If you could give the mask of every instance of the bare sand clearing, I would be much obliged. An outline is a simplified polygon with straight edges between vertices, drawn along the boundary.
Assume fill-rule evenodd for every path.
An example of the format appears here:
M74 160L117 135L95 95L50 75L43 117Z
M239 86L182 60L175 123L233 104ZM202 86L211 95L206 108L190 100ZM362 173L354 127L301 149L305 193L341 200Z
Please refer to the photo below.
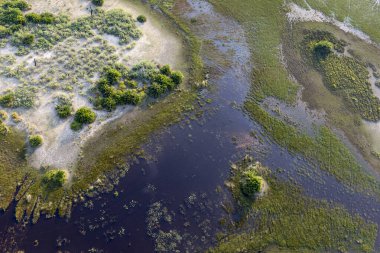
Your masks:
M10 113L17 111L23 119L21 123L15 124L10 120L6 121L31 134L42 134L45 143L35 151L30 150L28 160L33 167L47 166L71 170L75 165L83 145L91 136L95 135L109 122L137 109L131 106L119 107L115 112L96 111L97 119L95 123L79 132L73 132L70 128L71 119L65 120L59 119L56 115L54 102L54 97L63 91L46 91L38 93L37 104L31 109L6 110ZM131 50L125 50L118 43L118 38L104 34L102 38L115 48L115 53L124 64L132 65L144 60L148 60L163 64L169 64L176 69L183 70L184 66L183 48L181 39L163 26L159 19L145 10L143 6L120 0L107 0L102 8L106 10L115 9L123 9L135 18L142 13L149 20L144 24L138 25L143 34ZM73 19L85 15L89 15L90 0L29 0L33 12L51 12L55 14L64 14L69 16ZM33 64L33 58L37 56L42 60L54 56L54 49L41 55L32 53L27 56L16 57L17 64L25 62L27 66ZM84 105L90 106L88 98L83 95L83 91L75 91L71 93L74 109ZM2 93L5 89L18 85L12 78L0 77L0 90ZM0 54L11 53L15 50L8 46L0 50Z

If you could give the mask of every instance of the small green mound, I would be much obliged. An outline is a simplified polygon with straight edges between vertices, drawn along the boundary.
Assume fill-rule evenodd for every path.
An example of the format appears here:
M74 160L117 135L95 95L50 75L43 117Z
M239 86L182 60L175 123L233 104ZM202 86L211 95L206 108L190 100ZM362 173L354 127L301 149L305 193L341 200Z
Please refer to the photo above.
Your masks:
M145 23L147 20L147 19L144 15L140 15L137 17L137 21L141 23Z
M54 190L63 186L67 179L67 177L65 171L56 169L52 169L54 170L50 170L45 173L42 178L42 184L49 190Z
M262 190L264 182L263 178L261 176L257 176L255 172L253 171L247 171L242 174L242 177L240 181L240 188L243 194L244 194L248 197L253 197Z
M80 107L76 112L74 118L74 120L71 125L71 129L75 131L77 131L81 129L85 124L92 124L96 119L96 114L90 108L86 107Z
M31 147L35 148L41 146L43 144L43 140L42 136L38 135L33 135L29 137L29 143Z
M327 40L323 40L312 44L312 50L313 50L316 57L319 58L325 58L332 52L334 48L334 44Z

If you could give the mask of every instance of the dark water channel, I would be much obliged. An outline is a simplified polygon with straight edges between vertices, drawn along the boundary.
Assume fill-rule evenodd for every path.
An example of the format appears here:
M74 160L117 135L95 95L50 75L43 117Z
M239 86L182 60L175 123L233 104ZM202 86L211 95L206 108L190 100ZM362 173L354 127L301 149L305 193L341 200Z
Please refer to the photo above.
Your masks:
M0 217L0 236L4 252L22 250L30 252L154 252L155 242L172 244L171 252L201 252L213 243L215 234L220 228L219 221L225 214L221 206L229 197L228 192L223 185L229 174L231 162L237 161L248 153L274 170L283 169L279 176L285 180L291 180L303 187L308 195L341 203L352 212L356 212L380 224L380 203L370 197L351 192L333 178L297 156L278 146L266 137L259 125L249 120L239 108L242 104L249 89L251 64L249 52L242 28L236 23L216 13L206 1L188 0L189 7L184 14L186 18L197 20L194 32L201 38L212 43L214 50L203 50L204 60L210 73L209 82L210 86L217 87L216 91L204 91L203 95L214 100L204 108L207 113L202 120L185 122L171 127L160 136L153 139L145 148L155 157L154 161L140 160L132 165L126 177L121 179L119 184L114 191L88 200L74 208L70 221L59 219L41 219L38 224L25 226L15 223L12 208ZM166 236L160 235L159 229L164 231ZM221 59L227 60L230 64L226 65Z

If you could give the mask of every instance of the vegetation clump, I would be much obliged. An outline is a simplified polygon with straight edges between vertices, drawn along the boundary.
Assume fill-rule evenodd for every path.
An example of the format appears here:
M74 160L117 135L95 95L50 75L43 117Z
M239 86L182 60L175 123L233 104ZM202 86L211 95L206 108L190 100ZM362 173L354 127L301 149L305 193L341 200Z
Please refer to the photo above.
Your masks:
M29 143L31 147L36 148L42 145L43 143L43 139L41 135L31 135L29 138Z
M64 119L72 115L73 109L72 104L69 98L65 96L59 96L58 99L57 105L55 107L56 112L59 118Z
M67 179L66 172L62 170L54 169L52 170L50 170L45 173L42 178L42 184L49 190L54 190L63 186Z
M10 130L9 129L2 121L1 119L0 121L0 136L3 136L9 133Z
M104 2L104 0L92 0L92 3L97 6L103 6Z
M243 194L244 194L248 197L253 197L262 190L264 182L262 177L256 175L254 171L247 171L243 173L240 183L240 188Z
M141 23L145 23L147 20L147 19L144 15L140 15L137 17L137 21Z
M76 112L74 117L74 121L72 122L71 127L74 131L80 130L85 124L92 124L96 119L96 114L90 108L86 107L80 107Z
M319 58L325 58L332 52L334 48L334 44L329 41L325 40L321 40L311 45L315 55Z

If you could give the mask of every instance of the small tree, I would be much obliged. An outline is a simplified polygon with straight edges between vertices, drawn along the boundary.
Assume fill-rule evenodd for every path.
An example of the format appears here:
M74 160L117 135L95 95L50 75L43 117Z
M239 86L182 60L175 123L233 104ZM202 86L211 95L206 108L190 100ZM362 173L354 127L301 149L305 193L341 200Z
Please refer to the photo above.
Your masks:
M42 182L45 187L49 190L54 190L63 186L67 179L67 177L65 171L61 170L55 169L54 170L50 170L45 173L42 178Z
M334 44L326 40L322 40L314 44L313 47L314 54L319 58L325 58L331 53L334 48Z
M147 19L144 15L140 15L137 17L137 21L141 23L145 23L147 20Z
M42 136L38 135L33 135L29 137L29 143L31 147L36 148L42 145L43 144L43 140Z
M109 83L110 84L112 85L115 84L119 82L121 77L122 77L121 73L117 70L112 68L110 68L106 69L106 71L105 76Z
M93 123L96 119L96 115L90 108L86 107L81 107L80 110L79 108L75 114L75 118L74 118L76 122L83 124L89 124Z
M178 85L182 83L184 78L184 75L179 71L173 71L171 74L171 78L176 85Z
M92 3L97 6L103 6L104 2L104 0L92 0Z
M242 193L248 197L254 197L256 193L258 193L262 188L263 182L263 178L259 176L256 176L254 172L252 171L246 171L242 176L241 183L240 181L241 186L240 186Z

